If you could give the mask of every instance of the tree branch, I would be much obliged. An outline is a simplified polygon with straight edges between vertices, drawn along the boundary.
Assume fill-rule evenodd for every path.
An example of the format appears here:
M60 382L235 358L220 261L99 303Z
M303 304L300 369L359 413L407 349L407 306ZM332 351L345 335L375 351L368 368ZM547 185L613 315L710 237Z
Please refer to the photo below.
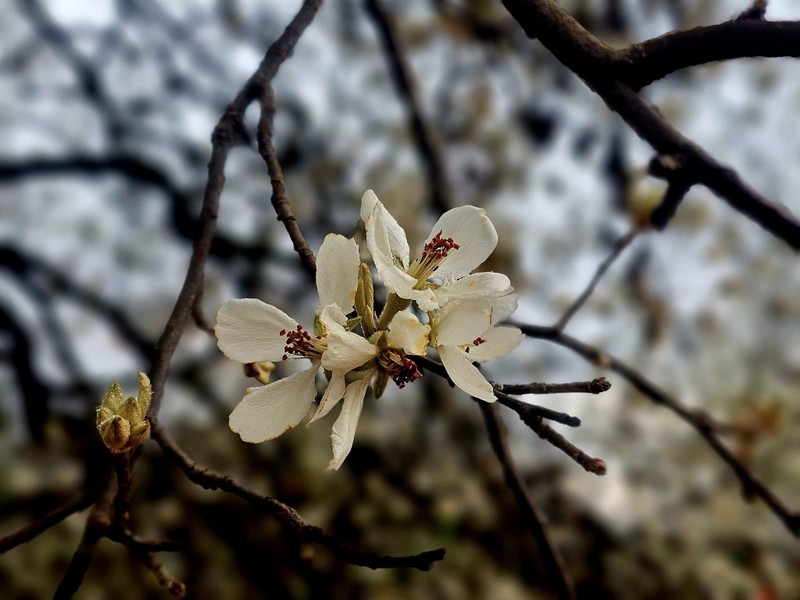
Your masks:
M681 157L686 166L682 175L686 181L705 186L733 207L796 250L800 250L800 222L783 207L772 203L745 184L733 170L719 163L702 149L671 126L625 82L617 77L615 69L615 52L592 35L552 0L503 0L504 5L531 38L537 38L556 58L577 75L604 100L610 109L618 114L637 134L660 154Z
M516 500L523 517L534 536L558 598L568 600L575 598L574 583L562 557L550 541L544 521L530 493L512 460L503 429L494 405L483 402L478 403L482 413L491 445L501 465L506 483Z
M152 437L160 445L166 456L176 463L190 481L206 489L214 490L218 489L238 497L258 508L267 511L291 528L300 539L324 546L345 562L374 569L385 568L412 567L421 570L428 570L434 562L441 560L444 556L444 549L438 549L411 556L388 556L357 550L345 544L335 536L326 533L320 528L306 523L294 509L272 497L261 495L241 485L232 478L198 465L178 446L156 419L151 418Z
M646 397L657 404L669 409L693 428L731 469L739 480L745 498L759 497L793 534L800 536L800 512L792 511L727 448L718 437L717 432L726 429L704 412L686 407L676 399L646 379L627 364L600 350L563 333L551 327L541 327L521 324L517 324L525 335L539 339L547 340L570 349L593 364L612 370L625 379Z

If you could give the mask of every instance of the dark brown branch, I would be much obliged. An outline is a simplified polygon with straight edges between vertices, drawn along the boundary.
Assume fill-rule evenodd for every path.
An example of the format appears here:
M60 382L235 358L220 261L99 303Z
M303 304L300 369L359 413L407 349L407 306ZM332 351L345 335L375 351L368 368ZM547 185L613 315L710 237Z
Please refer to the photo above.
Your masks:
M54 594L54 600L70 600L80 587L87 571L91 565L96 546L109 530L111 523L109 516L112 502L113 482L109 482L100 499L95 503L87 519L81 539Z
M708 26L697 27L687 30L670 32L661 36L636 44L617 52L614 57L614 73L634 90L638 90L666 76L679 70L712 62L754 57L800 57L800 21L785 22L746 18Z
M224 171L229 152L242 137L244 113L248 105L256 99L266 84L276 75L279 68L289 55L306 27L311 22L322 0L307 0L279 38L272 44L258 68L226 109L215 128L212 137L212 154L208 166L208 176L199 223L199 229L195 238L192 254L184 283L172 312L157 345L157 351L151 367L150 377L153 387L153 398L149 413L154 416L158 414L171 358L181 337L197 297L201 292L204 280L204 268L215 232L220 200L225 181Z
M522 402L495 391L498 401L516 412L522 421L541 438L547 441L566 454L586 470L597 475L604 475L606 471L606 466L603 460L589 456L543 422L541 411L548 411L543 407ZM437 362L424 357L415 356L411 357L418 366L450 381L444 366ZM572 416L554 411L550 411L569 420L575 420L567 424L575 426L580 424L579 420ZM476 398L475 402L484 402Z
M506 484L514 495L523 517L533 534L558 598L565 600L575 599L574 583L562 557L550 541L544 521L534 500L512 460L503 428L494 405L483 402L479 403L491 445L502 467Z
M367 0L366 5L367 12L374 21L384 53L389 63L391 75L396 89L406 106L411 131L421 157L430 188L432 205L440 214L455 206L452 190L447 175L447 171L441 141L436 132L424 115L414 75L398 41L399 37L391 18L379 0Z
M580 419L574 416L537 405L532 404L521 401L497 390L495 385L495 395L499 403L515 411L523 422L529 425L531 421L539 422L543 419L554 421L572 427L577 427L581 425Z
M610 253L598 267L593 277L587 287L577 299L573 302L554 326L554 329L563 330L572 318L581 308L590 297L600 280L613 263L630 244L635 238L637 234L637 230L633 230L618 239L614 244Z
M160 445L166 456L176 463L189 480L205 489L214 490L218 489L238 497L258 508L267 511L292 529L299 538L305 541L317 543L329 549L342 560L348 563L368 567L373 569L407 567L423 570L428 570L434 562L441 560L444 556L444 549L438 549L411 556L386 556L358 550L345 544L335 536L326 533L320 528L306 523L294 509L274 498L259 494L241 485L232 478L198 465L179 447L159 423L156 419L151 419L152 437Z
M652 401L671 410L693 428L731 469L739 480L746 499L758 497L781 519L789 530L796 535L800 535L800 512L792 511L733 454L719 439L717 432L727 430L724 426L715 421L703 411L688 408L623 362L596 348L552 328L517 324L525 335L549 341L568 348L575 352L593 364L610 369L624 378L635 388Z
M587 393L594 394L599 394L609 390L612 384L603 377L589 381L585 381L555 384L534 382L526 384L503 384L495 383L494 387L499 391L514 395L533 394Z
M86 491L81 493L62 505L54 509L27 526L0 539L0 554L10 550L21 544L32 540L73 514L86 509L96 501L98 495L97 491L91 492Z
M261 93L261 114L258 125L257 140L259 152L266 164L270 177L272 189L271 202L279 219L283 224L293 243L294 249L299 256L305 272L313 279L316 272L316 263L314 254L302 233L290 205L286 192L282 169L276 154L272 139L274 116L276 111L274 93L271 85L268 81Z
M616 53L593 36L552 0L504 0L504 4L529 37L538 39L560 61L578 76L603 99L610 109L615 112L644 140L660 154L679 156L685 161L687 174L692 182L704 185L734 208L795 249L800 251L800 222L783 207L772 203L745 184L734 171L718 162L701 148L672 127L626 83L616 77L614 67Z

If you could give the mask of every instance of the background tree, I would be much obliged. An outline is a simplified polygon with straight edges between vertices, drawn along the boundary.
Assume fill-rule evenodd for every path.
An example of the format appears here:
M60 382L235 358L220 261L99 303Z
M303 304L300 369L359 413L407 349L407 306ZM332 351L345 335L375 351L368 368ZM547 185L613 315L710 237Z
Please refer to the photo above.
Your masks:
M0 156L0 331L2 417L0 580L11 596L148 595L189 592L192 596L541 597L792 596L798 594L798 491L797 404L800 322L796 162L800 65L800 34L793 2L756 3L519 1L264 3L254 1L90 3L18 0L0 24L0 123L5 141ZM325 472L331 447L326 427L300 428L261 446L244 445L227 427L227 416L248 384L238 365L220 355L209 333L218 307L232 297L251 297L314 314L314 254L327 232L355 235L361 193L373 187L414 240L421 243L438 213L467 203L487 208L501 239L486 268L508 273L521 298L515 319L531 339L485 372L497 382L500 405L477 404L449 387L438 364L421 360L427 375L413 386L367 403L352 454L339 472ZM131 394L138 370L150 373L152 441L124 460L109 456L94 427L94 410L112 379ZM571 392L523 402L514 395Z

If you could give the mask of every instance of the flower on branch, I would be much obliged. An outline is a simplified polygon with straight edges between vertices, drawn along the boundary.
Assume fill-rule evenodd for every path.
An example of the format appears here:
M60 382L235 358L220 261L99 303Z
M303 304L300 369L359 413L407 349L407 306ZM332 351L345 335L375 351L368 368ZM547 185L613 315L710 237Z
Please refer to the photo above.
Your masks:
M278 308L253 298L231 300L219 309L215 331L219 348L229 358L245 364L271 362L303 358L309 359L312 363L310 368L263 386L250 388L229 417L229 427L246 442L257 443L276 438L295 426L305 417L316 396L315 379L329 342L329 331L332 326L344 326L347 322L346 314L353 310L360 267L357 245L354 240L330 233L325 239L319 251L316 284L319 299L314 329L308 330Z
M470 298L453 300L431 314L430 345L436 349L449 376L455 385L472 396L488 402L495 402L493 388L473 362L482 362L503 356L514 350L522 340L521 330L512 326L494 326L493 323L504 320L516 309L516 296L511 294L494 298L486 297Z
M361 217L365 224L368 247L380 279L393 294L408 301L415 301L423 311L434 310L456 295L475 297L482 295L498 295L508 290L510 283L506 276L498 273L481 273L467 278L468 274L486 260L496 246L498 238L494 227L483 209L472 206L464 206L452 209L443 214L433 227L420 255L412 261L405 232L378 199L371 189L362 196ZM441 284L430 283L431 277L440 280Z

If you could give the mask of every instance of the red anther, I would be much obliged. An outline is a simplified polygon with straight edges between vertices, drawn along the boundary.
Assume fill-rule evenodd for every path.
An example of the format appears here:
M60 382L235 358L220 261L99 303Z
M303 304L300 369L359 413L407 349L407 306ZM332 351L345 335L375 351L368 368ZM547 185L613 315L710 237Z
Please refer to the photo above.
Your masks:
M281 329L283 330L280 330L279 334L280 336L284 336L286 334L286 330L285 329Z
M481 338L482 337L478 337L471 343L475 346L478 346L487 341Z
M287 360L288 358L287 354L285 354L282 356L282 360Z
M466 353L469 353L470 351L470 347L466 347L465 350Z

